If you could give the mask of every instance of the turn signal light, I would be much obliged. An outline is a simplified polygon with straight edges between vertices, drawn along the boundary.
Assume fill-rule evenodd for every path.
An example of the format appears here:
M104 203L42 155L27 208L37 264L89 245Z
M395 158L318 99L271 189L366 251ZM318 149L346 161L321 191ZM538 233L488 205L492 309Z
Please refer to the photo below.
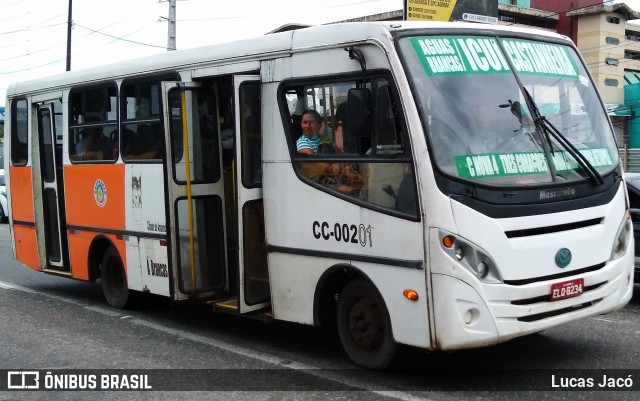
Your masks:
M450 248L452 247L454 243L454 239L452 236L448 235L442 238L442 243L445 248Z
M417 301L419 297L417 292L413 290L407 289L408 290L404 290L403 293L404 297L412 301Z

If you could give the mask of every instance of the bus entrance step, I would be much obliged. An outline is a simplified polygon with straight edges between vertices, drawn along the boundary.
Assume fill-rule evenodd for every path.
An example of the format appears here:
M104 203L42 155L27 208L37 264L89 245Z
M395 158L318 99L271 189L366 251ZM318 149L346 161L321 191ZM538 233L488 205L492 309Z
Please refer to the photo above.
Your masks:
M213 307L214 311L225 313L235 314L239 314L238 303L238 297L234 297L223 300L207 301L207 304L209 304ZM256 311L249 312L244 314L244 316L255 319L260 320L267 322L273 320L273 316L272 312L270 308L267 308Z
M238 311L238 297L234 297L223 300L208 301L207 303L213 306L214 310L223 312L227 312L234 313Z
M60 276L65 277L72 277L70 271L68 270L60 270L48 268L43 268L42 271L43 272L47 274Z

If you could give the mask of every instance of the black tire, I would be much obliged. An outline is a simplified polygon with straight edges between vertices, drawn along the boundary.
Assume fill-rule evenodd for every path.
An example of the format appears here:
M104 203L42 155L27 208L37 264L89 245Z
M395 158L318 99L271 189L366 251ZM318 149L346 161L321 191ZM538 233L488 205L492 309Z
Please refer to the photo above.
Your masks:
M101 266L101 283L104 296L108 304L114 308L121 309L131 306L133 299L133 294L128 288L126 276L121 260L118 253L114 247L109 247L106 251L102 259Z
M383 369L389 366L395 355L396 345L392 334L390 318L384 301L375 287L365 280L359 278L351 281L345 286L339 298L337 314L337 320L338 334L343 347L352 362L359 366L370 369Z
M0 223L4 223L9 220L8 219L3 210L2 206L0 206Z

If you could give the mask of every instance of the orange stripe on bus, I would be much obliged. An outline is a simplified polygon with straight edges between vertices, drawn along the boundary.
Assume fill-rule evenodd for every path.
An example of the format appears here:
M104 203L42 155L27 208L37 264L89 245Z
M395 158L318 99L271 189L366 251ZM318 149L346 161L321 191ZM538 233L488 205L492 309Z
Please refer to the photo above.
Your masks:
M72 165L64 167L65 199L67 224L72 225L124 230L125 226L124 186L125 174L125 166L121 164L110 164L106 165Z
M121 258L125 272L127 271L126 260L126 242L118 238L113 234L99 234L83 231L85 232L70 232L68 236L69 255L72 277L79 280L89 280L88 262L89 258L89 249L95 237L101 235L107 237L116 248Z
M34 227L30 227L18 225L14 225L13 229L17 258L17 260L35 270L40 270L38 251L35 228Z
M30 166L20 167L11 166L9 170L11 184L10 182L11 206L13 219L17 221L34 222L34 200L32 186L32 169Z

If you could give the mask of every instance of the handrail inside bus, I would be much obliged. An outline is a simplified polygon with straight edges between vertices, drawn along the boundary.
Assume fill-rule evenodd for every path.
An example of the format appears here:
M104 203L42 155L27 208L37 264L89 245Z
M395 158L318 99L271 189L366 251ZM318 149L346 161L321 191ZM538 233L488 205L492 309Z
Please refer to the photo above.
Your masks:
M190 171L190 161L187 118L186 111L187 111L186 104L186 91L183 86L181 93L182 121L183 138L185 154L186 183L188 207L189 240L190 262L190 267L193 291L195 291L196 285L195 258L194 247L193 218L192 193Z

